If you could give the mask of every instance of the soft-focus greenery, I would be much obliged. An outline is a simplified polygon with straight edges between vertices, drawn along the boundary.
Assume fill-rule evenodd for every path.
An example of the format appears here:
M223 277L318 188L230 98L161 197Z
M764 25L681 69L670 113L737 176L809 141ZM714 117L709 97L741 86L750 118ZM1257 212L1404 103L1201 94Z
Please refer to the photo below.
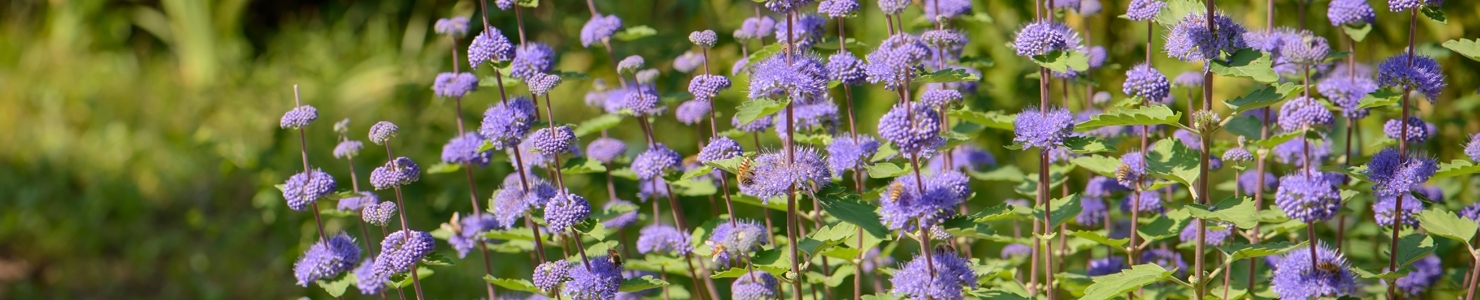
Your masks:
M428 166L438 161L441 145L456 133L453 101L433 98L429 85L437 72L451 71L450 52L466 49L430 32L434 19L469 15L479 27L476 1L311 1L184 0L126 1L11 0L0 4L0 172L0 298L154 298L181 299L327 297L321 291L293 285L291 264L316 236L312 215L287 209L275 185L301 169L297 136L274 123L292 104L296 84L303 102L318 107L321 117L308 131L310 161L335 175L342 188L349 186L347 164L329 155L334 142L331 122L350 117L352 137L360 140L373 122L386 119L402 126L396 151ZM754 12L751 0L599 0L598 9L622 17L627 26L646 25L658 29L658 36L615 44L618 55L639 54L664 71L659 89L680 92L688 78L670 69L670 59L691 48L685 38L690 31L711 28L721 33L721 45L712 51L711 67L725 72L742 51L728 33ZM1480 33L1480 6L1466 1L1447 1L1448 25L1420 19L1418 51L1440 57L1451 85L1437 105L1421 104L1417 115L1440 125L1441 134L1423 147L1443 161L1456 157L1468 133L1479 132L1476 63L1436 46L1443 41ZM977 1L975 21L958 21L973 41L966 53L993 61L970 105L980 110L1015 111L1038 97L1033 65L1003 45L1032 10L1021 1ZM525 16L527 38L553 45L561 55L556 69L586 73L595 78L614 78L609 59L600 48L584 49L578 43L579 28L590 15L582 0L548 0ZM1145 24L1118 19L1127 1L1105 1L1105 12L1090 19L1068 18L1093 44L1108 45L1113 66L1097 73L1102 88L1117 93L1124 69L1142 60ZM459 211L469 212L466 183L457 174L434 174L406 189L412 228L433 229ZM1407 20L1376 0L1380 25L1356 50L1359 61L1374 62L1403 49ZM424 284L433 299L466 299L482 296L481 269L474 257ZM599 114L580 101L593 82L578 81L561 86L554 94L558 121L575 122ZM877 86L856 91L860 129L868 131L895 99ZM848 20L848 34L870 45L885 37L882 19L871 0L866 2L865 16ZM1005 162L1029 166L1037 157L1003 150L1011 133L991 130L976 139ZM1219 6L1253 29L1265 27L1262 1L1218 1ZM695 153L693 134L669 117L660 122L660 139L683 153ZM498 99L495 89L483 89L462 102L465 123L475 127L483 109ZM1342 35L1325 21L1325 0L1308 7L1308 26L1333 41ZM510 170L505 162L476 172L482 200ZM524 257L504 254L495 265L497 276L524 277L530 268ZM570 176L566 184L597 200L606 194L600 176ZM1240 95L1254 87L1249 80L1219 79L1217 100ZM355 162L362 182L368 170L386 159L374 146ZM1297 1L1278 0L1279 25L1296 25ZM1471 202L1464 180L1440 180L1452 199ZM711 213L708 200L681 199L692 220ZM513 14L494 10L493 24L516 40ZM1158 56L1156 63L1169 76L1199 67ZM741 99L739 81L719 106L725 120ZM632 121L610 132L632 142L642 138ZM987 192L972 200L974 208L1000 202L1002 193ZM351 219L325 220L327 230L356 230ZM618 188L629 200L637 188L625 181ZM1007 189L1007 185L978 184L978 190ZM1375 129L1383 118L1369 118L1363 129ZM1077 107L1084 94L1077 87L1071 94ZM1368 142L1381 132L1364 130ZM920 12L914 7L905 14L913 20ZM439 241L442 254L452 252Z

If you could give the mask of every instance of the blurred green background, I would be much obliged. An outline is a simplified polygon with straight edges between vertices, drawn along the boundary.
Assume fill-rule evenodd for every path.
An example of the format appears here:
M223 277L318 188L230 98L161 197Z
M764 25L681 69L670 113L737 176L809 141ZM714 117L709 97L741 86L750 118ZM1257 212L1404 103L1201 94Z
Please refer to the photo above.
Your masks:
M307 130L311 163L334 174L343 189L350 185L346 162L332 158L332 122L350 117L352 138L363 140L369 125L384 119L401 125L396 151L427 166L438 162L441 145L455 135L454 102L433 97L430 86L435 74L452 70L450 52L466 50L466 39L453 44L430 29L437 17L468 16L481 28L476 1L100 0L10 0L0 4L0 231L0 298L140 298L187 299L328 297L321 290L293 285L290 265L316 237L311 214L289 210L274 186L300 170L297 136L274 123L293 103L293 85L299 86L303 103L318 107L321 119ZM599 11L620 16L627 26L645 25L658 29L658 35L633 42L613 42L619 57L637 54L665 73L657 85L665 92L684 90L688 77L671 69L671 59L690 49L687 32L714 28L723 38L710 59L714 69L727 71L741 51L729 34L754 10L752 1L644 0L596 0ZM1441 126L1441 134L1425 147L1444 161L1459 156L1459 145L1478 130L1475 63L1437 46L1441 41L1477 35L1480 7L1468 1L1447 1L1448 25L1420 19L1418 51L1440 57L1451 83L1437 106L1422 103L1417 114ZM1035 67L1003 45L1033 10L1025 1L977 1L977 17L953 23L969 32L967 55L993 60L971 105L979 110L1015 111L1037 100L1037 80L1025 78ZM556 68L612 80L614 72L604 50L579 46L579 29L590 15L583 0L548 0L525 15L527 38L552 45L561 55ZM1105 12L1087 19L1071 14L1067 19L1096 45L1108 45L1112 66L1095 72L1095 79L1117 95L1124 69L1141 59L1146 24L1118 19L1127 1L1104 1ZM431 174L406 189L412 228L433 230L455 212L471 211L461 174ZM1407 16L1388 13L1384 1L1371 1L1379 12L1379 26L1357 49L1358 61L1372 63L1404 49ZM433 299L468 299L482 296L480 260L471 257L457 272L440 272L425 286ZM600 114L580 101L593 82L569 81L554 92L557 120L572 123ZM860 129L872 132L874 121L896 100L878 86L854 90ZM864 16L848 20L848 34L870 45L885 37L882 18L872 1L866 1ZM1264 28L1264 1L1219 1L1218 6L1252 29ZM977 143L996 153L1002 162L1033 166L1037 156L1012 154L1000 147L1011 140L1010 133L990 130L978 135ZM658 123L661 140L683 153L696 153L694 134L670 117ZM462 113L472 127L498 93L488 87L463 100ZM1334 41L1343 36L1324 19L1325 0L1307 7L1309 28ZM483 200L510 169L505 162L475 171ZM567 178L567 183L592 199L604 199L603 179L598 175ZM1218 100L1243 94L1255 84L1245 79L1219 79L1216 86ZM530 268L521 255L494 264L501 277L524 277ZM1300 5L1295 1L1279 0L1277 25L1295 26ZM704 220L711 210L706 199L681 199L692 220ZM491 23L516 40L513 14L492 9ZM1157 65L1169 76L1199 67L1158 56ZM377 150L355 160L361 176L386 159ZM742 98L739 81L719 106L725 120ZM610 134L631 141L642 137L630 119ZM351 219L330 219L326 229L357 232ZM981 193L972 206L998 203L1000 193ZM629 182L619 182L618 191L628 200L637 189ZM977 189L1005 189L1011 186L979 183ZM916 7L905 18L923 25ZM1082 87L1071 92L1078 112ZM755 208L746 206L740 215L756 215ZM451 255L450 247L439 241L439 251ZM1379 118L1369 118L1365 128L1375 128ZM1157 29L1157 53L1165 31Z

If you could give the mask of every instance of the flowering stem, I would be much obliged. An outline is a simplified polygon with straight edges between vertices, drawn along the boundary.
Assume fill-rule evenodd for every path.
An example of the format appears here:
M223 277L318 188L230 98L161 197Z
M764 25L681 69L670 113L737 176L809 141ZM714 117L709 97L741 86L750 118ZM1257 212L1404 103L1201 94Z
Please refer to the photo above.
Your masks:
M1480 256L1478 256L1472 252L1471 255L1473 268L1470 272L1470 275L1466 285L1466 300L1473 300L1475 292L1475 285L1477 284L1477 280L1480 280L1480 276L1472 275L1475 274L1480 274Z
M397 204L401 209L397 209L405 242L410 242L411 234L405 212L407 206L405 206L401 189L399 184L393 186L397 199ZM418 266L413 264L410 269L411 276L416 294L418 300L424 299L419 281L419 277L417 273ZM393 164L395 158L390 147L389 141L384 145L388 158L391 158Z
M1398 243L1403 222L1403 200L1406 193L1398 193L1395 199L1395 204L1393 212L1392 230L1389 263L1389 270L1397 270ZM1411 85L1405 84L1401 102L1401 113L1400 118L1402 126L1399 142L1400 161L1406 161L1408 156L1407 147L1409 136L1409 115L1410 111L1409 102L1411 90ZM1411 68L1414 57L1414 39L1418 9L1410 9L1410 17L1407 65ZM1389 284L1387 294L1390 299L1397 296L1394 284Z

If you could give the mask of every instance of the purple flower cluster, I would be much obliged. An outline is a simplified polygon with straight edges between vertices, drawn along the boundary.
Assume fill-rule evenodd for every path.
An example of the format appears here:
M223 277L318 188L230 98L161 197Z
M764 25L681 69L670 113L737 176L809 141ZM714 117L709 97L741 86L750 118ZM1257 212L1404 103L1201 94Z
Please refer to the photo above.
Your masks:
M388 162L384 165L373 170L370 177L371 184L378 190L407 185L418 180L421 171L419 165L406 157L399 157Z
M1214 59L1221 58L1224 53L1233 53L1242 48L1248 47L1243 37L1246 29L1224 14L1216 14L1212 17L1215 24L1215 29L1208 28L1207 14L1196 13L1187 16L1177 23L1168 34L1164 49L1172 57L1187 62L1202 62Z
M975 288L977 284L977 278L971 262L950 252L942 251L935 251L930 259L920 256L915 258L908 262L897 271L890 280L893 294L919 299L957 300L964 299L963 289Z
M536 105L527 98L515 98L491 107L484 112L479 131L496 149L503 149L512 147L520 144L536 118Z
M1123 92L1128 95L1142 98L1154 102L1162 102L1169 98L1171 86L1165 75L1153 68L1148 63L1141 63L1128 70L1126 74L1127 77L1123 84Z
M308 126L312 122L318 118L318 114L315 107L308 105L304 105L300 106L297 106L285 113L281 118L280 123L280 127L286 129L297 129Z
M1316 128L1328 126L1334 123L1334 117L1331 111L1325 106L1314 98L1310 97L1301 96L1286 102L1281 108L1279 112L1278 124L1283 128L1290 131L1299 130L1306 128Z
M871 136L866 134L850 135L845 134L834 137L833 142L827 146L827 161L828 169L835 174L842 174L847 170L861 167L869 165L872 158L877 152L880 146L879 142Z
M372 126L369 131L369 139L377 145L383 145L398 134L399 130L399 127L392 123L387 121L380 121L373 125Z
M1298 249L1290 251L1279 260L1274 269L1274 276L1271 281L1273 286L1272 290L1279 295L1281 299L1307 299L1327 297L1337 297L1354 295L1359 288L1355 275L1343 255L1323 245L1317 247L1315 260L1311 258L1311 253L1305 249Z
M682 160L681 155L662 144L654 144L648 149L636 157L633 162L631 168L637 174L639 179L646 181L661 176L668 171L679 167Z
M1015 142L1020 143L1026 147L1035 147L1045 151L1061 145L1072 134L1074 126L1074 117L1066 108L1049 108L1045 111L1036 107L1030 106L1017 116L1014 122Z
M936 173L940 173L950 171L979 171L988 167L992 167L997 165L997 161L994 155L988 151L969 144L961 144L952 149L949 156L950 160L949 165L947 165L947 156L938 156L931 158L927 164L926 169Z
M1391 57L1379 64L1377 81L1381 86L1423 92L1431 104L1437 101L1438 96L1446 85L1441 65L1435 59L1425 56L1415 56L1411 58L1405 54L1399 54Z
M1330 220L1339 210L1341 206L1340 193L1337 188L1337 183L1324 174L1308 174L1302 172L1295 174L1287 175L1279 179L1279 185L1276 195L1276 204L1288 217L1308 223Z
M601 42L616 33L623 25L622 20L618 17L614 15L603 16L599 14L595 15L584 24L581 30L580 39L583 47L589 47L594 44Z
M880 196L880 217L882 222L891 229L909 231L917 230L922 227L931 227L954 215L960 203L970 196L970 191L962 184L965 178L955 171L924 178L909 175L896 177ZM920 182L917 178L925 180Z
M759 17L752 17L745 20L740 28L735 30L733 34L735 38L740 40L761 39L773 32L773 29L776 25L776 21L772 18L768 16L761 16Z
M477 89L478 85L478 79L475 74L465 72L459 73L444 72L437 75L433 85L434 94L439 97L450 98L460 98Z
M1320 81L1317 87L1317 91L1342 108L1343 117L1357 119L1366 117L1371 109L1358 109L1361 99L1378 89L1377 83L1368 75L1364 74L1353 76L1345 76L1333 74Z
M441 158L444 163L455 164L465 164L481 166L485 166L491 161L492 155L492 151L478 151L486 141L480 134L473 132L469 132L457 137L455 137L443 146Z
M392 274L408 272L420 261L435 250L435 239L427 232L402 230L390 233L381 243L381 252L375 260L374 271L378 274Z
M1154 18L1167 3L1157 0L1132 0L1129 4L1125 15L1131 20L1136 21L1145 21Z
M570 299L614 299L624 278L622 275L623 267L616 258L605 256L596 256L589 259L589 267L576 266L569 268L569 281L565 284L561 294Z
M1366 0L1334 0L1329 3L1328 7L1327 16L1332 26L1358 26L1375 23L1376 18L1374 9L1368 4Z
M1438 283L1445 273L1439 256L1430 253L1430 255L1420 259L1412 263L1413 270L1407 275L1396 280L1397 288L1405 295L1412 297L1417 297L1430 287Z
M913 153L917 154L940 147L945 144L945 139L940 136L941 127L939 114L934 110L922 105L911 105L906 102L897 104L879 120L877 130L881 138L890 142L902 153Z
M468 60L471 67L475 70L481 65L485 63L497 63L511 60L515 55L514 47L506 37L496 28L488 27L488 31L483 32L474 38L467 51Z
M1430 134L1436 133L1429 130L1433 125L1422 120L1416 117L1411 116L1407 118L1406 134L1406 138L1409 143L1421 143L1429 138ZM1401 119L1387 120L1383 126L1383 131L1386 136L1395 140L1400 140L1405 138L1405 127Z
M1208 222L1204 237L1207 245L1217 246L1227 242L1232 235L1234 226L1232 224L1220 222ZM1180 240L1185 243L1196 243L1197 227L1195 223L1192 223L1183 228L1179 236ZM1215 229L1215 226L1219 226L1223 229Z
M1075 32L1063 24L1050 21L1036 21L1027 24L1016 33L1012 46L1017 55L1027 57L1043 55L1056 51L1068 51L1079 46L1077 37Z
M387 201L385 202L381 202L375 205L365 205L361 211L362 220L367 223L376 226L384 226L388 225L391 219L397 215L398 208L395 202Z
M936 21L942 18L952 18L972 13L972 1L966 0L931 0L928 4L924 5L924 16L931 21Z
M704 74L695 76L690 82L688 87L688 91L693 94L696 100L703 100L708 101L713 99L722 91L730 88L732 84L730 80L726 77L717 75Z
M513 58L510 67L510 76L527 80L536 74L547 73L553 71L554 61L557 56L553 48L547 45L536 42L533 42L520 45L515 49Z
M450 227L455 230L448 238L448 242L458 254L459 258L465 258L468 252L487 239L483 235L483 233L490 230L503 228L492 214L479 212L471 214L466 217L459 217L455 215Z
M337 158L350 158L358 154L359 151L363 149L363 143L355 140L344 140L338 143L333 151L333 155Z
M693 250L690 240L689 235L675 227L667 225L656 224L643 228L640 232L636 245L638 251L643 254L656 253L666 254L671 253L681 257L687 255Z
M1393 148L1386 148L1376 153L1368 164L1366 174L1369 180L1375 183L1373 190L1380 196L1393 196L1409 192L1424 183L1437 172L1438 168L1435 159L1416 154L1403 155Z
M930 56L931 52L929 48L920 38L909 34L899 33L893 35L881 42L877 48L865 57L868 62L865 66L866 80L872 83L884 83L886 89L893 90L903 85L905 79L913 75L914 71L919 68L919 64Z
M355 267L355 263L360 260L361 251L355 244L354 239L343 233L333 235L327 240L314 243L294 265L294 274L298 285L306 287L310 283L320 279L332 278L343 272L349 271Z
M289 208L294 210L301 211L308 209L310 205L318 200L328 196L333 193L336 187L336 183L330 175L319 169L314 170L293 175L285 182L282 192Z
M762 245L769 244L770 235L764 226L753 221L740 219L733 222L723 222L715 227L705 244L713 249L716 264L727 265L731 259L747 256L752 252L760 250Z
M784 55L776 55L753 65L748 97L753 98L786 97L795 102L805 99L825 97L828 83L828 69L820 60L810 55L795 55L790 60Z
M777 299L781 294L779 288L779 281L772 275L766 272L757 270L742 275L732 283L731 290L731 299L740 300L758 300Z
M572 267L570 262L562 261L547 261L536 266L531 277L533 285L541 291L550 292L556 291L562 283L570 279L569 274Z
M1128 268L1123 259L1119 257L1109 257L1101 259L1091 260L1085 274L1091 277L1094 277L1119 273L1123 270Z
M556 195L554 199L550 200L547 204L545 210L545 217L551 231L554 232L565 232L566 230L590 217L591 210L590 203L583 197L578 195L572 194L567 190Z

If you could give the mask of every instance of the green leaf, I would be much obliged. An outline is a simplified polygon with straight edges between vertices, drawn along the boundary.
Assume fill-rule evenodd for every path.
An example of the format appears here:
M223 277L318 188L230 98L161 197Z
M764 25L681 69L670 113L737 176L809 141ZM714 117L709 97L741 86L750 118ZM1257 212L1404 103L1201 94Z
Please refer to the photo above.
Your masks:
M539 6L540 2L540 0L516 0L516 4L522 7L533 8L535 8Z
M1168 125L1181 126L1179 122L1181 114L1173 111L1165 105L1156 105L1137 108L1113 110L1093 116L1088 120L1075 125L1074 129L1078 132L1084 132L1107 126L1146 125Z
M1110 152L1116 150L1114 146L1108 142L1097 138L1084 136L1073 136L1064 140L1064 144L1068 149L1077 154L1090 154L1104 152Z
M782 53L782 46L786 43L773 43L751 52L743 69L749 70L751 66L776 55Z
M621 117L616 114L605 114L600 116L589 119L582 122L574 128L573 132L577 137L581 137L617 126L621 121Z
M583 157L576 157L568 160L563 165L562 174L571 175L581 174L600 173L607 170L604 164L599 161L585 158Z
M1460 159L1456 159L1450 162L1439 164L1439 169L1432 178L1435 179L1468 175L1476 173L1480 173L1480 166L1468 160Z
M355 272L344 272L334 281L320 280L316 281L317 284L333 297L341 297L350 285L357 283L357 278L353 273Z
M938 83L961 82L974 82L982 80L979 76L968 72L962 69L946 69L932 72L924 72L923 74L919 74L913 81L917 83Z
M1444 42L1442 46L1473 60L1480 61L1480 42L1474 39L1457 39Z
M952 118L964 120L968 122L978 124L990 128L1005 130L1014 130L1014 125L1015 115L1009 115L999 111L993 111L981 112L973 111L968 107L963 107L959 109L953 110L948 113Z
M617 291L630 293L667 286L671 283L653 277L652 275L645 275L638 278L629 278L623 281Z
M1217 203L1210 209L1198 204L1187 204L1188 212L1195 218L1213 221L1218 221L1231 223L1240 228L1252 228L1259 223L1255 215L1256 208L1252 199L1245 197L1231 197Z
M605 240L607 236L611 233L606 227L595 219L592 218L588 218L572 226L576 231L587 235L598 241Z
M1287 142L1303 135L1303 133L1298 131L1293 131L1273 136L1268 139L1255 141L1250 144L1262 148L1269 149Z
M718 279L725 278L739 278L739 277L749 273L745 267L738 267L736 268L732 268L722 271L711 274L710 278Z
M1137 230L1137 234L1142 238L1141 241L1153 241L1178 236L1182 230L1189 221L1187 218L1173 218L1169 215L1164 215L1153 219L1150 223L1140 226Z
M1284 253L1293 249L1298 249L1308 247L1308 242L1293 243L1288 241L1283 241L1274 243L1260 244L1229 244L1217 248L1230 258L1227 264L1231 264L1231 262L1243 259L1261 257L1280 254Z
M737 113L735 116L740 125L746 125L756 120L776 113L781 111L789 104L789 100L775 100L767 98L757 98L745 102L737 108Z
M640 25L638 26L630 27L625 30L614 35L615 38L622 41L631 41L650 36L656 35L656 30L651 27L644 25Z
M1159 24L1169 28L1175 25L1188 15L1196 13L1202 13L1205 9L1205 5L1202 1L1186 0L1172 0L1166 1L1166 5L1160 10L1153 20Z
M1444 12L1438 8L1433 6L1429 6L1425 5L1421 10L1422 14L1430 19L1443 24L1447 24L1447 19Z
M1469 240L1475 236L1477 229L1480 225L1473 221L1462 218L1451 212L1435 208L1424 211L1417 216L1421 227L1431 234L1455 240L1464 244L1468 247L1473 248Z
M857 233L858 227L849 223L840 223L834 225L826 226L811 233L802 240L798 242L798 249L810 255L816 255L829 249L846 241L853 241L852 237Z
M704 176L712 173L714 169L713 167L705 165L687 170L683 174L679 179L679 181L687 181L700 176Z
M1129 242L1129 238L1113 239L1100 234L1099 232L1091 231L1076 230L1068 234L1070 235L1086 239L1116 249L1121 249Z
M1062 73L1068 70L1083 71L1088 69L1088 58L1084 53L1072 51L1068 52L1062 51L1055 51L1042 55L1033 56L1032 60L1039 65L1054 71Z
M819 196L822 208L828 215L863 228L870 236L882 240L888 239L890 230L881 223L879 215L876 213L877 205L859 200L859 195L848 193L824 193Z
M730 173L737 173L740 166L745 163L750 158L743 156L737 156L728 159L718 160L706 162L704 165L723 170Z
M1082 209L1079 195L1076 193L1063 198L1053 199L1050 203L1052 206L1052 211L1048 214L1051 228L1055 228L1064 222L1072 219L1080 213ZM1034 213L1034 217L1041 220L1044 213L1042 207L1036 207Z
M1025 175L1020 169L1015 166L1009 165L1001 165L984 171L968 170L968 175L976 179L986 181L996 181L1021 182L1025 180Z
M1144 154L1147 171L1179 182L1186 186L1191 186L1199 177L1200 155L1198 151L1189 148L1173 138L1159 140L1152 149Z
M437 253L433 253L424 258L421 262L422 265L431 266L451 266L455 264L452 259L444 255Z
M1398 242L1399 246L1397 254L1397 259L1400 267L1404 267L1428 255L1434 251L1435 247L1433 239L1427 234L1416 233L1400 238ZM1384 251L1388 248L1384 247Z
M1140 264L1116 274L1112 274L1093 278L1094 283L1085 289L1085 295L1078 299L1085 300L1104 300L1122 296L1140 287L1166 279L1173 274L1176 270L1167 270L1157 264Z
M1357 42L1362 42L1368 34L1372 31L1373 27L1371 24L1364 24L1359 27L1346 26L1342 26L1342 30L1353 40Z
M881 162L893 157L898 154L898 150L889 143L881 143L880 147L876 153L868 160L871 162Z
M1102 176L1114 178L1121 160L1099 155L1091 156L1079 156L1070 161L1073 164Z
M487 282L503 288L509 290L533 293L540 294L544 294L528 280L524 279L518 279L498 278L491 275L485 275L483 279Z
M1033 299L1017 293L1003 290L993 289L979 289L970 291L970 294L974 296L978 299L1007 300L1029 300Z
M413 281L410 277L410 273L395 274L391 278L392 283L389 285L392 287L406 287L412 285ZM417 278L423 281L435 273L432 269L421 267L417 267L416 273L418 274Z
M428 174L438 174L455 172L461 170L461 164L449 164L444 162L435 164L429 167L426 172Z
M1401 92L1386 88L1372 92L1360 100L1357 109L1387 109L1392 106L1396 105L1400 102L1402 94Z
M1225 76L1249 78L1262 83L1273 83L1279 80L1279 75L1272 69L1272 60L1266 55L1250 48L1241 49L1229 56L1227 60L1213 60L1210 69L1214 74Z
M1233 112L1229 115L1239 115L1246 111L1267 107L1274 105L1286 98L1299 93L1304 90L1303 85L1287 82L1276 85L1271 85L1254 91L1247 94L1224 102Z
M880 179L881 178L892 178L910 173L914 170L909 167L905 167L892 163L878 163L871 166L867 167L867 172L870 178Z

